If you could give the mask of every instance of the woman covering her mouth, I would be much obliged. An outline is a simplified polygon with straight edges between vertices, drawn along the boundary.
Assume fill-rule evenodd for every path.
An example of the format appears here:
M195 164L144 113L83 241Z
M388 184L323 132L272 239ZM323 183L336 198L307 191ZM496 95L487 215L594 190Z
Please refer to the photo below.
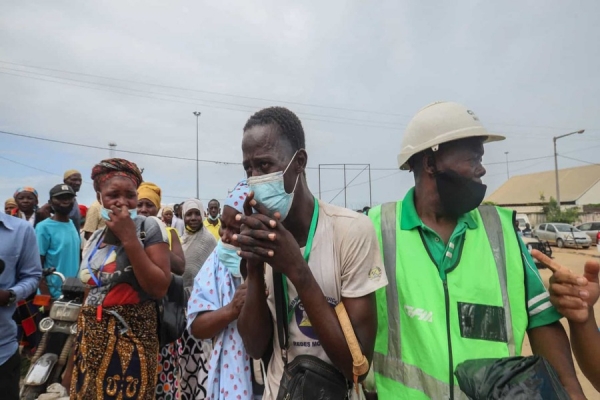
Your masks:
M79 315L74 364L71 385L71 399L99 399L132 398L150 400L155 399L157 363L159 346L157 327L158 315L155 300L165 296L171 279L167 233L161 224L155 219L137 215L138 196L137 189L142 181L141 173L135 164L126 160L113 158L102 161L93 168L91 177L101 206L101 215L106 221L106 228L95 232L91 237L83 253L80 275L81 280L89 286L89 291Z

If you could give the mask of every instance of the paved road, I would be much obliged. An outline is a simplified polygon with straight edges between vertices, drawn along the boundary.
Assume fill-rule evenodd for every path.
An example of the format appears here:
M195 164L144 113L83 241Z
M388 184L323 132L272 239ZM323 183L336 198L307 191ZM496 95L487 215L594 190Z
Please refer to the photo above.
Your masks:
M591 259L599 260L600 254L594 246L588 250L578 249L558 249L553 246L553 256L558 263L570 269L577 274L583 274L583 270L586 260ZM590 399L599 399L600 395L583 375L576 363L576 368L579 379L586 395ZM540 270L541 275L544 280L546 286L548 286L548 281L552 273L548 269ZM594 306L596 319L600 325L600 301ZM531 354L531 349L528 340L526 340L523 347L523 355ZM568 334L570 329L564 318L562 322Z

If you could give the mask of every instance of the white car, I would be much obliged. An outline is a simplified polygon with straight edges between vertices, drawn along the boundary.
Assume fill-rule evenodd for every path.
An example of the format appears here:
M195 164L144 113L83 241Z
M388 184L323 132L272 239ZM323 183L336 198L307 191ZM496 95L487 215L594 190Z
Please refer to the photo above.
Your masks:
M546 224L541 224L532 232L532 236L542 240L548 241L549 243L554 244L560 248L565 247L581 247L585 249L589 248L591 246L592 242L591 238L585 233L575 227L565 223L544 223Z

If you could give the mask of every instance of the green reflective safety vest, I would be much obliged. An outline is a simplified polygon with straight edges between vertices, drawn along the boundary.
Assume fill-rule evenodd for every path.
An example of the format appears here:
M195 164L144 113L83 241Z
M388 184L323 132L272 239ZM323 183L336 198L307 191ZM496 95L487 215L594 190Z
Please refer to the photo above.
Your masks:
M512 210L483 205L472 214L479 227L466 231L462 249L455 249L452 256L460 258L454 268L447 271L446 280L441 279L437 266L430 256L419 229L400 230L400 221L402 201L372 208L369 213L376 229L389 283L387 287L377 291L378 328L373 365L379 399L467 399L466 395L460 390L453 374L457 365L468 359L506 357L520 354L528 322L524 266L517 236L514 230Z

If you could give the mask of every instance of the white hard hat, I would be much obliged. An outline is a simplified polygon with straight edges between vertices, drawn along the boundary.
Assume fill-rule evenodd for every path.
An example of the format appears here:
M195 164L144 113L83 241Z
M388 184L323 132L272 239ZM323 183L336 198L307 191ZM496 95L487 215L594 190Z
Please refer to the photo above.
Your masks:
M475 137L486 137L486 142L505 140L505 136L491 134L485 129L474 112L457 103L451 102L435 102L421 109L410 121L404 133L400 154L398 156L398 164L401 170L409 170L408 160L414 155L428 149L437 150L440 144L460 139Z

